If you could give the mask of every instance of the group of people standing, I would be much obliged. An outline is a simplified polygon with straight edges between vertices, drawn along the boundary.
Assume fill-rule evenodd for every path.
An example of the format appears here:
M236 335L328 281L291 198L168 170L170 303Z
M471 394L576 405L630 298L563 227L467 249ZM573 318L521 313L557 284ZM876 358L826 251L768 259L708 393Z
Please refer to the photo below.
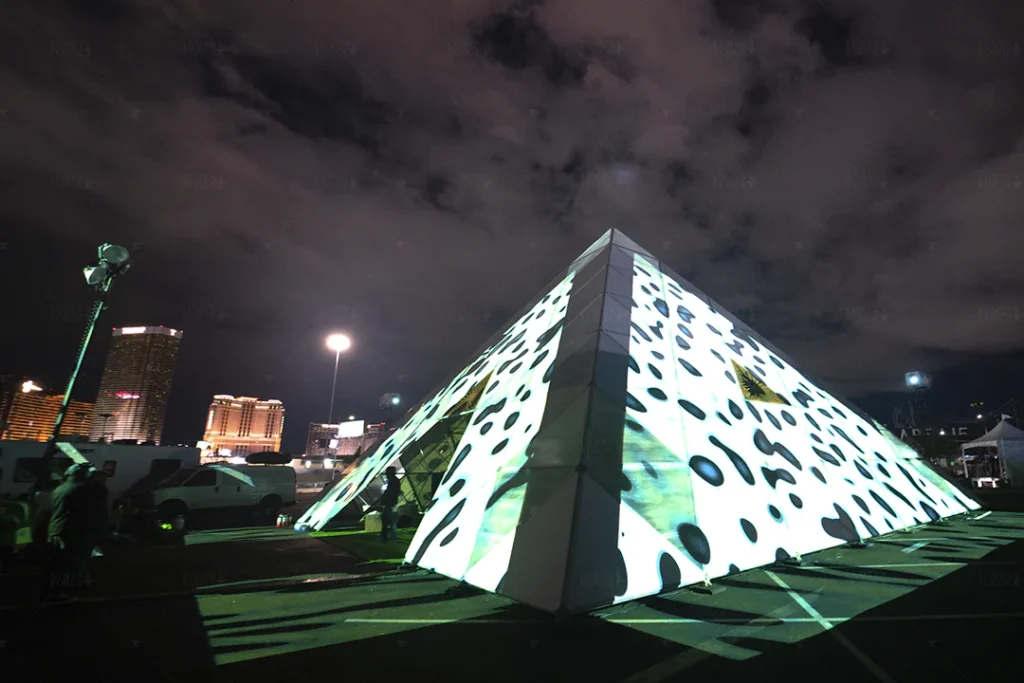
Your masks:
M99 543L108 534L108 516L109 502L105 473L87 464L76 463L66 470L62 482L53 490L46 545L49 568L46 584L43 588L43 599L68 599L81 588L89 585L88 563Z

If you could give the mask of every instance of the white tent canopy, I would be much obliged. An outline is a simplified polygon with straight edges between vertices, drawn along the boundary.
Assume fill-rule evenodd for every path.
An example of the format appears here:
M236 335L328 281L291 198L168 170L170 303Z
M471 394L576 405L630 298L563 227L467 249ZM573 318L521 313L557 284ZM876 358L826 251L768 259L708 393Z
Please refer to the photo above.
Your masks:
M1024 431L1012 425L1004 418L996 427L980 437L961 446L962 452L972 448L987 447L992 447L996 448L1012 487L1024 487Z

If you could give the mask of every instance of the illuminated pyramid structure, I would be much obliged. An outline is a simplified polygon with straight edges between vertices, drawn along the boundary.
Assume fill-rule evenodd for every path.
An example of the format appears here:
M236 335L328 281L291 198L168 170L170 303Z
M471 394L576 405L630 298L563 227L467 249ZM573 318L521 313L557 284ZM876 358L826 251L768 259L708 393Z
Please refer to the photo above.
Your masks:
M330 494L298 521L297 528L321 528L391 463L422 463L406 469L427 508L405 561L550 612L572 614L634 599L979 508L880 425L811 382L766 341L618 231L608 231L475 355L469 365L419 407Z

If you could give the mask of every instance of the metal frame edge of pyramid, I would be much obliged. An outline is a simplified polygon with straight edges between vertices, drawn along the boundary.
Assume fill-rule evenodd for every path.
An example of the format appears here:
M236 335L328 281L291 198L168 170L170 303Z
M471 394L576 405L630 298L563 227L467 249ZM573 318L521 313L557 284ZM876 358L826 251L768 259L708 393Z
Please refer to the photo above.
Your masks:
M463 415L465 430L437 471L443 471L404 561L551 613L586 612L979 509L979 505L881 425L811 381L767 341L618 230L608 230L480 349L459 372L409 412L401 425L296 522L296 530L321 529L390 465L412 462L412 447L486 378L488 385Z

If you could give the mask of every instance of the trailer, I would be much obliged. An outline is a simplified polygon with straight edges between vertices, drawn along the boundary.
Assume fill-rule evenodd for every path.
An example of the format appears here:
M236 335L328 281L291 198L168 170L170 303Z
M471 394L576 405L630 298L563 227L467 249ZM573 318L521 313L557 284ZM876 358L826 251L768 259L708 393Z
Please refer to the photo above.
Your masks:
M50 476L55 479L61 477L66 469L75 462L87 462L107 474L108 498L112 506L119 500L140 491L146 490L171 476L181 468L199 466L200 449L192 447L123 445L117 444L60 442L50 464ZM31 441L0 441L0 500L18 499L30 493L41 472L46 443Z

